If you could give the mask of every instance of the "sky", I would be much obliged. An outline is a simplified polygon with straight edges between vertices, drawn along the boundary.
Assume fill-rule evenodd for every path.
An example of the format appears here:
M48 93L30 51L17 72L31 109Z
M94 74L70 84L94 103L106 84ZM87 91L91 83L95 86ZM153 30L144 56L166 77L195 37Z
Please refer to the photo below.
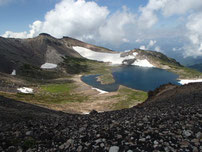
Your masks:
M149 50L153 50L161 52L171 57L178 58L198 58L202 57L202 0L0 0L0 35L9 38L29 38L38 36L39 33L48 33L57 38L61 38L64 36L68 36L91 43L119 51L123 51L138 48Z

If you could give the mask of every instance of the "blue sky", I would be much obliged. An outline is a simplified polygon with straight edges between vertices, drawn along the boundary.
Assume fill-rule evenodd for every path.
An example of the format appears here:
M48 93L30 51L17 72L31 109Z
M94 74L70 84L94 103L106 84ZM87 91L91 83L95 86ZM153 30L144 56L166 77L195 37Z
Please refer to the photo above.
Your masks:
M55 5L57 0L11 0L7 2L6 2L1 5L0 4L0 21L1 19L0 28L0 34L3 34L5 31L10 30L17 32L26 31L24 30L29 30L29 24L30 24L36 20L42 20L44 19L44 15L50 10L54 8ZM0 3L1 4L1 0Z
M61 1L59 0L12 0L3 3L3 1L7 1L6 0L2 0L2 5L0 5L0 18L2 23L1 24L0 32L1 36L5 31L11 30L16 32L20 32L25 30L29 30L29 26L28 25L36 20L44 20L44 17L47 12L54 8L57 3ZM147 0L97 0L96 3L101 6L107 6L111 12L112 13L116 11L121 9L124 5L128 7L132 11L136 13L138 12L138 8L142 5L142 6L146 4ZM88 1L86 2L90 1L92 0L86 0ZM0 4L1 4L1 0L0 0Z
M0 35L4 37L27 38L37 36L39 33L44 32L48 33L58 38L65 36L69 36L91 43L120 51L136 48L140 48L150 50L154 50L162 52L172 57L176 57L176 54L179 58L188 57L202 57L202 19L202 0L116 0L0 0Z

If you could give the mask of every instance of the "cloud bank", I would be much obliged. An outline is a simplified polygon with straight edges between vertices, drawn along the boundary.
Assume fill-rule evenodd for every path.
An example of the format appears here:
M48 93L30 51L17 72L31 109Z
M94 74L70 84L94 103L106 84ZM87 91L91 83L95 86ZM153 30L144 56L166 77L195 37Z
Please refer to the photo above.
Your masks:
M110 44L114 46L130 43L138 43L148 39L151 40L147 46L142 45L141 49L148 49L152 48L157 51L161 51L160 46L156 46L156 41L150 39L156 39L153 33L147 31L156 31L155 35L165 35L169 33L169 29L164 33L162 29L158 29L158 24L161 18L167 19L170 17L176 17L176 22L179 18L183 19L184 28L182 34L185 33L182 37L188 41L184 43L183 50L184 50L183 54L185 57L190 56L202 56L202 33L200 29L202 26L202 0L149 0L145 6L141 6L138 13L133 13L125 6L120 10L113 13L106 7L100 6L95 1L75 0L62 0L57 5L56 3L55 8L46 13L44 17L44 21L40 21L38 20L29 25L30 29L31 30L18 33L10 31L6 31L3 35L3 37L27 38L34 37L43 32L48 33L56 37L60 38L63 36L70 36L87 42L92 41L96 42L98 44ZM4 0L0 0L0 5L6 2ZM183 29L179 28L179 31Z

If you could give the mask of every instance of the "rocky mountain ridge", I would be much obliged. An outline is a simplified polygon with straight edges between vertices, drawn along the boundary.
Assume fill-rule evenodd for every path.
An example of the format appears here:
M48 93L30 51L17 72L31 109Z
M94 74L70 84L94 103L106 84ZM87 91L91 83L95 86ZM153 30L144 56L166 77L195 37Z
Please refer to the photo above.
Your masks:
M117 52L101 47L96 46L68 37L64 37L60 39L57 39L46 33L43 33L38 36L34 38L24 39L6 38L0 37L0 72L11 73L15 69L19 69L22 65L27 64L33 65L39 67L46 62L51 63L57 64L63 61L62 57L67 56L79 58L83 57L72 48L74 46L78 46L86 48L96 52L111 53L117 53ZM173 64L177 66L182 66L173 59L171 59L162 54L158 52L151 51L147 51L136 49L128 52L121 53L121 56L129 55L134 52L138 52L137 59L146 59L154 65L158 67L166 69L166 65L162 66L160 62L155 62L160 59L169 63ZM131 61L127 61L127 64L130 64Z
M34 38L24 39L6 38L0 37L0 72L11 73L13 69L17 69L24 64L28 64L33 65L39 67L43 64L47 62L53 63L57 64L63 61L62 57L67 56L82 58L77 52L72 49L72 46L77 45L75 46L80 46L92 49L94 51L107 52L111 52L113 51L107 49L88 44L72 38L66 37L65 37L61 39L57 39L53 37L48 34L43 33L38 36Z
M150 51L138 49L134 49L128 52L125 52L121 53L121 56L124 57L132 55L135 53L137 54L136 57L136 59L130 59L123 62L127 62L128 66L129 65L135 62L135 60L145 60L145 59L149 61L150 63L156 67L164 69L170 69L169 64L170 66L170 64L175 66L184 67L181 64L174 59L170 58L163 54L159 52L154 51ZM162 63L163 61L164 63L164 64Z

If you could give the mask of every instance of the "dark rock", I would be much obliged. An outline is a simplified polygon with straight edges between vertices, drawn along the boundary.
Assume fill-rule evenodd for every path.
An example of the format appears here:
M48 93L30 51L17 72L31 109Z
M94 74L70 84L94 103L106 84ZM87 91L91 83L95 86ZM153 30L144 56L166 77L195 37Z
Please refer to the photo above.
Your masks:
M94 115L99 113L95 110L93 110L88 114L93 115Z

